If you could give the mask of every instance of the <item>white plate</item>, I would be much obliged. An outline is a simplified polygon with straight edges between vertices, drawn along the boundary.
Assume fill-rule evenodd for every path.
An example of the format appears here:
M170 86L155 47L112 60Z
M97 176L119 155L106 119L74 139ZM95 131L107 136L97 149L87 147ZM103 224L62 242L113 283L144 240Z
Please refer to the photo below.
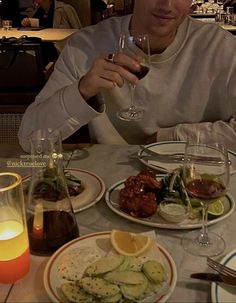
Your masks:
M223 284L212 283L211 290L212 303L223 303L230 302L235 303L236 301L236 287ZM228 254L222 259L221 263L228 266L229 267L236 270L236 250L234 250Z
M120 209L119 204L119 193L120 189L124 187L125 179L118 182L113 185L106 191L105 198L107 204L110 209L119 215L131 221L145 225L150 226L157 227L165 229L194 229L202 227L202 222L201 218L199 218L192 220L188 218L183 221L179 223L173 223L166 221L160 216L159 217L158 210L153 216L146 218L140 218L134 217L126 213ZM231 195L227 195L224 199L224 214L216 219L210 220L208 221L208 225L214 224L227 218L234 211L235 207L235 201ZM157 175L156 178L163 178L163 175Z
M148 149L152 150L152 151L165 154L166 153L173 153L180 152L184 153L185 149L185 142L183 141L162 141L164 142L160 142L151 144L144 146ZM139 160L145 165L153 169L155 169L161 172L166 172L171 171L181 166L181 163L167 163L156 161L158 160L152 161L147 161L143 159ZM230 174L234 173L236 170L236 153L230 150L228 151L230 162L231 160ZM146 153L141 150L138 152L138 156L140 157Z
M46 291L52 302L65 302L60 292L60 288L61 284L67 282L64 280L59 277L57 268L58 268L59 261L62 255L67 254L74 249L79 249L83 247L91 247L91 249L97 249L100 251L101 255L105 255L110 245L110 232L101 232L97 233L89 234L88 235L78 238L69 242L63 246L52 255L47 264L44 273L44 284ZM157 244L160 253L160 257L167 272L168 280L167 286L168 288L164 295L157 295L156 302L166 302L172 293L175 287L177 279L177 273L175 264L172 258L168 252L164 248ZM104 247L107 247L105 252Z
M75 196L71 197L72 204L74 211L75 212L79 212L88 208L100 201L105 191L105 185L103 180L95 174L91 172L84 170L74 168L74 169L70 168L72 169L66 169L66 171L68 171L80 180L82 185L85 189L77 196ZM23 181L28 181L30 177L26 177Z

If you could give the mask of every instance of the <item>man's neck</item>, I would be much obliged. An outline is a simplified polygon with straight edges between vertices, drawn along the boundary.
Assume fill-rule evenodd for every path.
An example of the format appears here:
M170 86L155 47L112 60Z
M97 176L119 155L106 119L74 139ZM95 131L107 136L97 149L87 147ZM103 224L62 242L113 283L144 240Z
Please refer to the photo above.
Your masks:
M148 33L150 42L150 50L151 54L160 54L165 51L165 50L174 40L177 33L177 31L173 33L171 33L167 36L156 36L158 35L153 36ZM135 18L133 17L132 16L130 24L129 29L132 34L132 32L141 33L139 34L143 33L143 31L136 22Z
M156 37L149 36L150 42L150 53L153 54L160 54L165 51L166 48L174 41L176 34L177 33L173 34L167 38L166 36L165 38L159 37L154 36Z

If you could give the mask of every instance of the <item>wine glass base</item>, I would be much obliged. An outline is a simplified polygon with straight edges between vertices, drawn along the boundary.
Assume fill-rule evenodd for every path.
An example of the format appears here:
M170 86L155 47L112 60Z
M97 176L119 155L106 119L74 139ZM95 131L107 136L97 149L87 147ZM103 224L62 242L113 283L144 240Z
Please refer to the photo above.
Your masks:
M143 116L144 112L144 110L140 108L134 107L136 108L132 108L124 109L120 110L117 114L118 118L125 121L134 121L141 120Z
M225 249L226 245L224 239L220 236L212 232L208 232L208 243L204 244L199 241L201 232L198 230L189 233L182 238L182 247L188 252L193 255L206 257L207 256L211 257L220 255Z

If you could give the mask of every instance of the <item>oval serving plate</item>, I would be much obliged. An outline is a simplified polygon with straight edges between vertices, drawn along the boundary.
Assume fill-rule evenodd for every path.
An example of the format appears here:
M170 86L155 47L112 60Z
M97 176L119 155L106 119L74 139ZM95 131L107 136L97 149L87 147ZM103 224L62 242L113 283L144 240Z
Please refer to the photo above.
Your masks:
M60 288L61 284L67 281L63 279L58 275L58 266L60 263L60 259L63 255L67 254L76 249L80 250L79 249L83 247L89 247L92 249L98 249L102 255L106 255L108 250L110 246L110 232L108 231L85 235L73 240L64 245L51 256L45 268L44 273L44 283L45 289L52 302L57 303L61 302L68 303L61 293ZM168 278L167 283L167 287L164 294L156 294L153 302L158 303L162 303L166 302L173 292L177 281L177 272L175 264L172 258L168 252L161 246L157 243L157 247L160 253L159 257L162 261L167 273Z
M185 145L185 141L162 141L164 142L152 143L154 144L145 145L145 149L146 148L152 151L163 154L168 153L168 154L175 153L182 153L184 154ZM142 156L146 155L145 154L145 153L142 149L138 152L138 156L140 160L144 165L148 167L165 173L173 170L181 166L181 163L162 162L157 160L150 160L142 159ZM228 150L229 159L231 162L230 173L232 174L236 172L236 153L230 150Z
M134 217L126 213L120 209L119 204L119 193L120 189L124 187L125 179L116 183L109 188L106 192L105 196L105 200L108 206L112 211L121 216L131 221L145 225L155 227L166 229L196 229L202 227L202 223L201 218L199 218L192 220L188 218L183 221L179 223L173 223L166 221L157 213L150 217L146 218L140 218ZM224 214L214 219L208 221L208 226L212 225L225 219L234 211L235 207L235 202L233 198L229 193L224 198ZM157 175L157 179L159 178L163 178L164 175Z

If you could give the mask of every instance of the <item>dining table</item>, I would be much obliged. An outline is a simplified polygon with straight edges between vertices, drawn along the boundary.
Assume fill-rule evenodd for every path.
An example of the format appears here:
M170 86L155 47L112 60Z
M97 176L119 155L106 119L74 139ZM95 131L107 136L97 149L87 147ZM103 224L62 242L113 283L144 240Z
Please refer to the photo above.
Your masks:
M0 28L0 38L4 37L9 38L13 37L18 38L23 37L21 36L36 37L42 39L42 41L49 42L61 42L69 38L70 36L78 31L78 29L68 29L50 28L46 28L38 30L33 30L32 31L30 27L28 28L14 28L7 30L3 28Z
M168 229L164 229L160 227L147 226L120 216L111 210L107 205L104 196L99 201L88 208L75 214L81 236L96 232L109 231L116 229L139 233L151 231L155 231L157 243L167 250L173 259L177 269L177 282L172 294L169 298L167 302L179 302L183 303L198 302L211 302L211 283L206 281L198 280L190 278L190 274L196 272L205 272L210 271L206 262L206 257L200 257L192 255L185 251L181 245L181 239L190 230ZM68 169L74 168L88 171L94 173L104 181L107 190L116 182L126 179L130 176L136 175L147 167L135 156L141 147L137 145L114 145L92 144L78 144L74 145L63 145L63 150L66 157L64 164ZM43 277L45 268L50 256L39 256L30 254L30 272L23 278L14 284L0 284L0 302L45 303L50 301L44 286ZM11 145L7 144L0 147L0 171L14 171L24 177L30 174L30 168L24 165L24 160L27 154L17 145ZM215 259L221 260L228 253L236 248L235 226L236 218L235 210L231 215L224 220L209 226L209 230L219 234L223 237L226 243L226 248L224 252ZM230 193L236 200L236 188L234 185L236 181L236 174L232 174L230 180Z

